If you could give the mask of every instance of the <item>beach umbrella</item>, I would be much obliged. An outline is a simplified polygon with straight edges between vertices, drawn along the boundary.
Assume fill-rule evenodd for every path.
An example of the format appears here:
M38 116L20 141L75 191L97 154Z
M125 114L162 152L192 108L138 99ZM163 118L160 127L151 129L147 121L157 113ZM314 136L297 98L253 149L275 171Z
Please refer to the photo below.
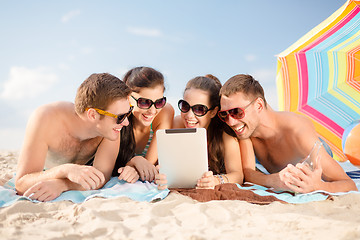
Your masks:
M277 84L279 100L279 110L291 111L309 117L313 122L318 133L330 146L336 160L345 161L346 157L343 153L341 145L342 136L345 129L360 117L360 1L349 0L342 7L284 51L277 56Z

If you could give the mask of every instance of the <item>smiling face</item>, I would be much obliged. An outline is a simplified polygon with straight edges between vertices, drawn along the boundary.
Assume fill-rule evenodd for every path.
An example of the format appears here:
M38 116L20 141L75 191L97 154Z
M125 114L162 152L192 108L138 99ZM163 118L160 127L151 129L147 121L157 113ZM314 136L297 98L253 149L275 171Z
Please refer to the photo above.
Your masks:
M209 111L205 114L206 115L200 117L195 115L191 109L189 111L185 113L181 112L181 117L184 124L185 128L207 128L209 125L212 118L216 115L218 107L214 109ZM205 91L199 89L191 88L187 90L186 90L184 94L183 99L191 106L193 106L197 104L205 105L209 109L211 108L209 98L209 94Z
M141 88L141 89L138 93L134 92L130 94L135 98L130 97L130 102L132 106L134 106L133 114L135 118L136 123L145 126L150 126L152 122L157 115L161 110L162 109L156 109L154 105L153 105L148 109L142 109L137 106L137 103L135 99L144 98L152 100L154 102L159 99L163 98L164 91L164 87L162 85L158 85L152 88Z
M125 126L126 126L130 123L126 117L125 120L119 124L117 124L117 119L113 117L107 116L103 116L99 121L98 125L97 125L99 133L105 138L110 140L113 141L118 139L119 137L120 131L124 125ZM127 98L123 99L115 100L115 101L109 105L105 111L112 113L116 115L120 115L128 112L130 108L130 104Z
M239 139L246 139L252 136L257 127L258 123L258 119L255 113L255 108L257 101L255 101L251 104L254 99L249 99L247 96L240 92L239 92L229 95L231 96L221 96L220 105L221 103L221 111L224 111L236 108L243 108L248 105L249 105L245 110L245 116L241 119L236 119L229 115L226 119L226 123L234 130L236 134Z

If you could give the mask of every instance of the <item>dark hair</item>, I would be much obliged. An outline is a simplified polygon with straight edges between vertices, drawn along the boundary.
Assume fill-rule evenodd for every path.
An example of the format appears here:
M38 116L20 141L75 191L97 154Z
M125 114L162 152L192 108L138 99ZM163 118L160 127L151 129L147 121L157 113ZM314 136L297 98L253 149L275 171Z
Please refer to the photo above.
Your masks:
M228 125L221 121L217 115L212 118L207 130L208 152L209 169L215 173L213 174L218 174L226 172L224 160L224 154L223 131L224 131L231 136L236 137L235 133L233 131ZM187 84L184 93L188 90L192 88L202 90L208 92L209 96L210 108L219 107L220 105L220 97L219 93L221 86L221 82L217 78L212 75L208 74L208 75L196 77L190 80Z
M97 108L105 110L112 102L118 99L123 99L128 97L131 91L129 87L123 82L118 78L108 73L94 73L87 78L79 87L75 99L75 110L78 115L84 112L86 108Z
M265 106L266 107L267 107L267 103L265 98L264 91L262 87L258 81L254 79L251 75L243 74L239 74L230 78L222 87L220 91L220 96L223 95L227 96L227 97L235 93L241 92L242 93L255 99L255 98L259 97L263 99Z
M155 87L159 85L164 87L164 79L163 74L156 70L152 68L148 67L135 67L127 72L124 77L123 82L134 92L139 92L143 88L151 88ZM129 119L129 125L122 128L120 134L120 146L119 151L112 175L114 176L118 176L118 168L123 167L127 164L130 159L135 155L135 151L136 145L135 138L133 130L134 120L133 114L131 114L128 119Z

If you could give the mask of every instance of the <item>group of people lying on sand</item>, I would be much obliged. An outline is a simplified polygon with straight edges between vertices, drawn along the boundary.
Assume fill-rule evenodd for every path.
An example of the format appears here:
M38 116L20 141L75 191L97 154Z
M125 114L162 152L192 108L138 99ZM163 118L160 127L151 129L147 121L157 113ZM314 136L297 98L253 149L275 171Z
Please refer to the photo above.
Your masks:
M59 196L62 192L70 190L91 190L101 188L113 176L132 184L138 180L155 182L160 190L166 188L166 176L159 174L157 163L156 131L160 129L181 128L203 128L207 129L209 171L204 173L197 183L197 188L213 188L217 184L250 182L279 190L287 190L304 193L320 190L331 192L345 192L357 189L355 184L323 147L319 151L319 159L314 168L301 163L319 139L312 122L305 117L291 112L275 112L266 101L262 87L252 76L241 74L231 77L223 86L217 78L211 75L199 76L188 81L181 100L177 103L181 114L174 118L174 108L168 103L164 94L165 88L163 75L158 71L149 67L137 67L128 71L122 80L108 73L92 74L78 87L75 102L57 102L44 105L36 109L29 119L22 148L18 161L16 177L16 189L19 194L41 201L49 201ZM257 170L256 161L262 164L270 174L265 174Z

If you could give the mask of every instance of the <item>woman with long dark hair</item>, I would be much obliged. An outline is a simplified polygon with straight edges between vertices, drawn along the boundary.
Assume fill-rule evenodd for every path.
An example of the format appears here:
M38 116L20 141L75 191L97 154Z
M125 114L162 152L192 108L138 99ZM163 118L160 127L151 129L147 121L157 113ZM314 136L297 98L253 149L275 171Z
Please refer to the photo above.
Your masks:
M164 95L165 88L163 75L158 71L149 67L137 67L128 71L124 76L123 80L132 91L129 99L130 103L134 108L129 118L129 125L121 130L120 148L116 163L114 168L113 175L116 176L123 170L125 165L134 167L140 176L141 180L153 181L158 171L155 166L157 159L156 132L159 129L167 129L172 128L172 123L174 115L174 110L172 106L166 102L166 98Z
M202 178L198 180L197 188L212 188L216 185L224 183L243 183L243 175L239 143L234 132L223 122L216 116L219 109L220 101L219 93L221 86L220 81L212 75L206 75L193 78L187 84L183 95L183 99L179 100L178 104L181 114L174 119L173 128L206 128L207 132L208 150L209 171L203 174ZM160 189L164 188L164 183L166 186L166 176L159 174L155 183L159 184Z

